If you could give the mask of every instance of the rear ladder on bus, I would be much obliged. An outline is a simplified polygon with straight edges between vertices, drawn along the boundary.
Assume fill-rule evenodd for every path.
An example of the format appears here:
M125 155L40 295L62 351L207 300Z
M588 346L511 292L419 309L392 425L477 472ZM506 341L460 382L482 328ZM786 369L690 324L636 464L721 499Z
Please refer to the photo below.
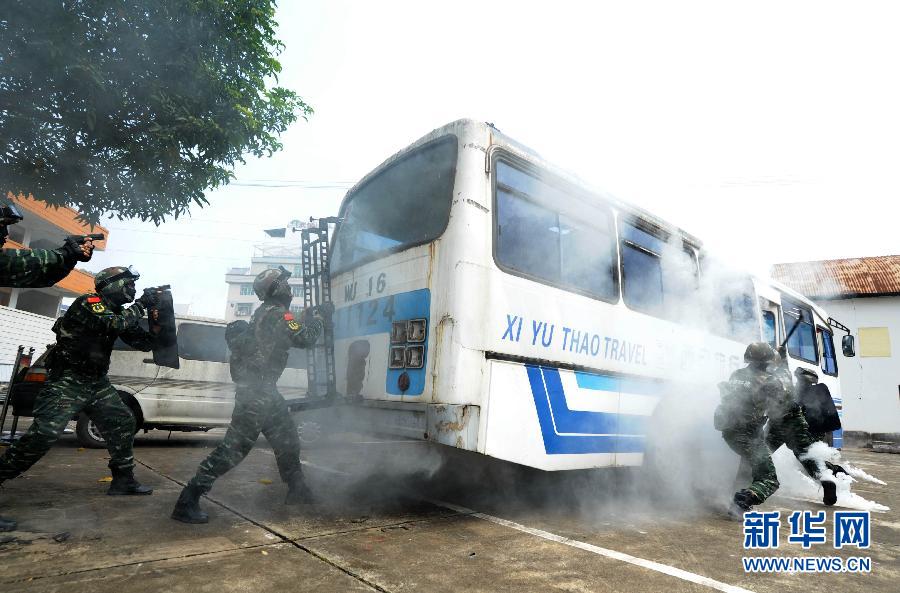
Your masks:
M330 262L330 238L340 219L335 216L317 219L310 219L310 226L301 230L301 263L303 287L304 308L316 307L331 303ZM332 399L337 394L335 374L334 341L333 324L328 318L322 335L314 346L307 349L308 394L310 399Z

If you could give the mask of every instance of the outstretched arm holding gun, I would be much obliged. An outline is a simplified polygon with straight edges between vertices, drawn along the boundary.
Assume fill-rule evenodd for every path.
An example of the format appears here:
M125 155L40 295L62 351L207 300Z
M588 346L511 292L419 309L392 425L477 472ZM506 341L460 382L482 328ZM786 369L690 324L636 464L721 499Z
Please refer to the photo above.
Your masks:
M52 250L38 249L7 249L0 251L0 285L16 287L48 287L63 279L74 268L78 261L89 261L93 251L93 240L102 240L104 235L99 234L68 236L61 247ZM22 221L23 217L14 205L0 203L0 248L4 244L8 235L8 227Z

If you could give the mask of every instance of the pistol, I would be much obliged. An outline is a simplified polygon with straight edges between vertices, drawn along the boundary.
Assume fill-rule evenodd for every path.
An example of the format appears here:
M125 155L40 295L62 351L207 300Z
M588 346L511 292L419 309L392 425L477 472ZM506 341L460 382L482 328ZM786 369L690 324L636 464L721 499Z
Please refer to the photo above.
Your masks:
M105 239L104 235L101 233L92 233L94 234L76 235L70 235L66 238L67 242L69 239L79 245L82 245L89 239L93 241L101 241Z

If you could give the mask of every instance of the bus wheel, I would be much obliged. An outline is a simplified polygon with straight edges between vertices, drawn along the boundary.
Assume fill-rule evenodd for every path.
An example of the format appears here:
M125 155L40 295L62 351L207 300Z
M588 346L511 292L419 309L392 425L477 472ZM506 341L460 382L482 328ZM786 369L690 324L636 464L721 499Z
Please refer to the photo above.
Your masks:
M302 444L310 444L319 440L322 435L322 426L317 422L310 420L298 422L297 427L298 436Z

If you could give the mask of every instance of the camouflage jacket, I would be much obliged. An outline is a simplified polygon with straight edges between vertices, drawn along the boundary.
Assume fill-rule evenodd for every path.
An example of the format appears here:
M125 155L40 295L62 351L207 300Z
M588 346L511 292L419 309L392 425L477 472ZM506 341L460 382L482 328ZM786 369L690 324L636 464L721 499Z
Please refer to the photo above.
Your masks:
M776 362L769 366L769 370L782 387L777 393L773 393L767 408L767 415L771 418L780 418L792 412L797 406L794 387L791 374L789 370L786 362L776 359Z
M67 276L75 266L76 260L62 255L61 250L21 249L1 249L0 254L0 286L11 287L32 287L36 288L52 286Z
M716 414L721 416L723 423L731 427L761 425L765 420L767 412L772 402L782 397L783 387L780 381L768 371L756 369L748 366L734 371L727 382L722 385L722 401Z
M113 346L117 338L121 338L128 345L143 351L152 350L155 344L155 336L138 325L145 313L144 307L137 303L124 308L110 303L97 294L90 293L77 298L62 317L52 327L57 336L57 344L50 356L48 364L51 375L57 375L64 370L73 370L80 374L97 377L104 376L108 371Z
M232 374L236 381L243 383L251 382L274 383L280 378L287 364L289 349L293 347L307 348L315 344L323 328L323 322L317 318L308 323L301 323L295 319L292 313L281 304L265 301L254 313L244 337L238 340L244 345L233 349L232 362Z

